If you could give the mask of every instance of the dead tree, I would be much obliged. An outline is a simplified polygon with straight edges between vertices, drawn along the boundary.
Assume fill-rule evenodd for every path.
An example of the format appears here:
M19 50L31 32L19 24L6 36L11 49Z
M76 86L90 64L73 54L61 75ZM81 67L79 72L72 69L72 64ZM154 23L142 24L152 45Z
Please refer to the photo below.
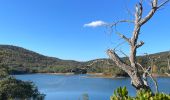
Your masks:
M130 23L129 22L134 24L134 30L133 30L131 38L129 38L124 35L123 34L116 31L116 35L117 34L123 39L130 45L130 53L129 57L130 65L127 64L123 62L117 54L115 49L108 49L107 52L108 56L123 70L130 76L132 85L138 90L145 89L150 89L150 88L145 80L139 72L139 64L137 63L136 56L137 49L141 47L144 43L143 41L138 41L138 37L142 26L146 23L152 18L156 11L167 3L169 2L169 0L161 1L163 2L158 4L158 0L151 0L151 9L149 13L144 17L143 16L143 0L140 0L140 1L136 6L134 17L135 17L133 21L127 20L118 21L114 23L111 24L110 27L116 26L117 24L126 22ZM146 78L146 73L149 73L147 72L143 72L143 74Z

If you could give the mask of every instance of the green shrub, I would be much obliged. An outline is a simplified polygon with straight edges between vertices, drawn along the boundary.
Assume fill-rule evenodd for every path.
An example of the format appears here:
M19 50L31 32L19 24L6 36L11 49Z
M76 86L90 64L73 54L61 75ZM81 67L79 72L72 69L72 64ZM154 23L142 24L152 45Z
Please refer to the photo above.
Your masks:
M13 77L9 75L8 69L4 68L6 67L0 66L0 100L44 100L45 95L44 94L40 94L40 93L35 85L31 82L27 82L16 79Z
M35 98L43 98L39 96L44 96L40 94L36 86L31 82L26 82L19 80L16 79L12 77L7 77L9 78L5 78L0 81L0 100L8 100L13 99L11 100L16 99L18 100L22 99L20 100L25 99L32 98L36 100L38 100ZM40 100L44 100L42 99L37 99Z
M136 97L134 97L128 96L128 92L126 88L126 87L121 88L120 86L119 88L117 88L114 92L113 96L110 97L110 100L170 100L170 95L169 94L159 93L154 94L150 91L143 91L145 90L138 91Z
M114 91L114 95L110 97L110 100L134 100L132 98L128 96L128 92L126 88L127 87L122 87L124 88L120 87L118 88Z

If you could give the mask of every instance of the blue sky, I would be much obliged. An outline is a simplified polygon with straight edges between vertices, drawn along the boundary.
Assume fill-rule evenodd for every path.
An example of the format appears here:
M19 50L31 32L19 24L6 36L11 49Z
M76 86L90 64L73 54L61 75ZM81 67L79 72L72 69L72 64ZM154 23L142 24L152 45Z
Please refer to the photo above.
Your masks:
M104 58L108 56L104 52L109 48L114 48L118 44L122 42L117 35L113 33L109 34L107 29L104 27L98 27L94 28L90 27L84 27L84 25L93 21L99 20L110 23L117 20L126 19L133 19L133 17L127 13L126 8L129 8L133 13L134 7L134 1L128 0L0 0L0 44L6 44L19 46L39 53L44 55L51 56L63 59L70 59L74 60L83 61L99 58ZM152 53L170 50L170 18L170 6L169 4L156 13L154 17L143 27L141 32L140 39L144 41L145 45L138 50L138 55L145 53ZM131 25L125 24L126 25L121 25L117 28L126 35L130 37L133 29ZM128 45L124 44L119 48L128 54ZM149 7L146 1L145 6L148 6L148 7L144 9L147 13Z

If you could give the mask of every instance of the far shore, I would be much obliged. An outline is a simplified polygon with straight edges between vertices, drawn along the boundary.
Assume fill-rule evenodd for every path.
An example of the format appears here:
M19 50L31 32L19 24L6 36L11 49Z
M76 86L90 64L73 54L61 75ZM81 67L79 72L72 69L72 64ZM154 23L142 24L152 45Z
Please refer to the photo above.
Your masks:
M127 76L116 76L110 75L106 75L102 73L88 73L84 74L89 76L83 76L81 77L92 78L127 78ZM37 74L46 74L59 75L69 75L67 76L72 75L77 75L79 74L69 73L34 73ZM153 73L152 76L155 77L170 77L170 75L165 74L167 73L163 74L157 74Z
M88 73L84 74L81 75L89 75L87 76L83 76L81 77L92 78L126 78L123 76L116 76L110 75L106 75L102 73ZM67 75L65 76L69 75L67 76L72 75L78 75L80 74L68 73L34 73L37 74L46 74L59 75Z

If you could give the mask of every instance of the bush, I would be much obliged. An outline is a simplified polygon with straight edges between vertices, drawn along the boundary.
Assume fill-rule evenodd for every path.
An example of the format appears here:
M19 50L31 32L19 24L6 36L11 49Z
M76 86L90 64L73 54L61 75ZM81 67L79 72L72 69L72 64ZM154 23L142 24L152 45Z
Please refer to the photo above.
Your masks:
M134 97L128 96L128 92L126 88L126 87L121 88L120 86L119 88L114 91L114 95L110 97L110 100L170 100L170 95L169 94L159 93L154 94L150 91L143 91L145 90L138 91L136 97Z
M1 100L18 99L16 100L21 99L26 99L31 98L35 99L36 98L40 98L39 96L41 95L38 90L36 86L31 82L26 82L19 80L16 79L12 77L7 77L9 78L2 79L0 82L0 100Z
M2 66L0 66L0 100L25 100L29 99L36 100L44 100L45 95L44 94L40 94L40 93L35 85L31 82L26 82L16 79L15 78L10 76L7 68L6 68Z
M110 100L133 100L129 95L128 97L128 92L126 88L126 87L121 88L120 86L119 88L118 88L114 91L114 95L110 97Z

